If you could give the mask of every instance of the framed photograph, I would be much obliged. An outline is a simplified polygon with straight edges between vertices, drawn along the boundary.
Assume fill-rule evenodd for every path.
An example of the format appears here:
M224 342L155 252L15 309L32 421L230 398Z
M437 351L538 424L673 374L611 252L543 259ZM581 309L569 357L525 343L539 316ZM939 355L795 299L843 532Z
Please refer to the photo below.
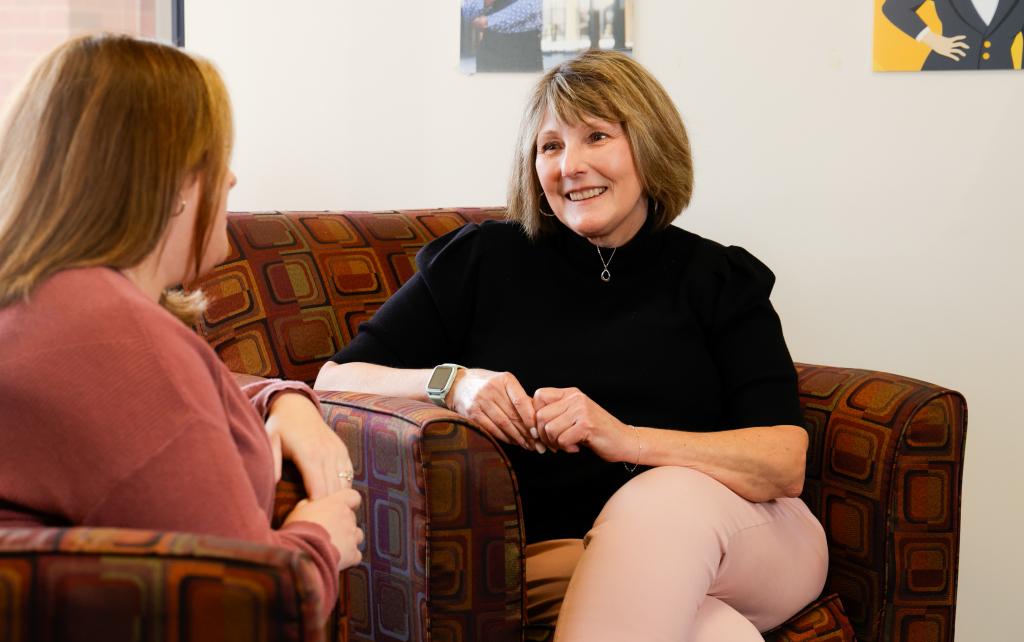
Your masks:
M185 42L184 27L184 0L170 0L171 4L170 10L171 12L171 40L177 47L184 47Z
M502 72L539 72L588 49L613 49L631 53L633 48L632 31L633 0L461 0L461 24L460 69L466 74Z

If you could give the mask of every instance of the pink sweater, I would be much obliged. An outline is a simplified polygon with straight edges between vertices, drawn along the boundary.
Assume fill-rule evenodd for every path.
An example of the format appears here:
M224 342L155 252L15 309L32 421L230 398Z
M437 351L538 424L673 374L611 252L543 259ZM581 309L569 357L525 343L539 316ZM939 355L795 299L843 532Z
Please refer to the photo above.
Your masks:
M0 526L107 526L213 534L306 551L317 564L322 581L325 615L337 599L339 555L322 526L308 522L293 522L276 531L269 526L275 485L271 451L262 420L271 395L289 387L311 394L304 384L278 381L253 384L241 390L216 354L201 338L144 295L123 274L105 267L62 271L37 288L29 301L0 309Z

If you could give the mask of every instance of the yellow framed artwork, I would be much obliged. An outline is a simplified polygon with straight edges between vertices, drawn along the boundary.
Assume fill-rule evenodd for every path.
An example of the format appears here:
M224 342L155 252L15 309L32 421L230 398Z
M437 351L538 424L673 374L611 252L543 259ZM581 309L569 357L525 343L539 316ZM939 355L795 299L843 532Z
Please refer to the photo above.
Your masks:
M875 0L873 67L875 71L903 71L1021 69L1024 44L1024 0Z

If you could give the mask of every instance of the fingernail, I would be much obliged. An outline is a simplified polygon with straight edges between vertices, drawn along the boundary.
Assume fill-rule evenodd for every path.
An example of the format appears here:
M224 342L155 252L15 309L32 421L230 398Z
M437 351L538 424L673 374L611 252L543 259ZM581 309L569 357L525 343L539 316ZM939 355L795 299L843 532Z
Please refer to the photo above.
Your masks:
M530 432L531 436L535 439L539 439L539 434L536 427L531 427Z
M539 442L535 442L534 446L536 451L540 454L544 454L547 450L547 449L543 443Z

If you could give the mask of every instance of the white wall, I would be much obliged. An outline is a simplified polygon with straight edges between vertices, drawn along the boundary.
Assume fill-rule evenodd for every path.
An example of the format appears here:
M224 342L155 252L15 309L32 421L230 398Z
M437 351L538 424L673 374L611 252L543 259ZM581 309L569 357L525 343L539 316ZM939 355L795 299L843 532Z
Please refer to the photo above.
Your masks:
M1015 250L1024 240L1020 153L1024 148L1024 80L1019 72L982 73L878 74L871 72L872 3L835 0L758 2L639 1L636 56L662 80L680 107L692 135L697 169L696 197L680 224L722 242L744 245L773 267L779 278L774 300L783 318L795 360L887 370L962 390L970 403L957 626L958 640L1011 640L1018 634L1002 624L1018 620L1017 578L1024 577L1024 563L1018 543L1024 522L1017 465L1024 448L1020 403L1024 357L1023 257ZM186 4L186 42L221 65L234 98L238 130L235 165L240 181L230 202L233 209L377 209L502 204L510 150L531 75L465 77L457 72L457 1L255 0L189 0Z

